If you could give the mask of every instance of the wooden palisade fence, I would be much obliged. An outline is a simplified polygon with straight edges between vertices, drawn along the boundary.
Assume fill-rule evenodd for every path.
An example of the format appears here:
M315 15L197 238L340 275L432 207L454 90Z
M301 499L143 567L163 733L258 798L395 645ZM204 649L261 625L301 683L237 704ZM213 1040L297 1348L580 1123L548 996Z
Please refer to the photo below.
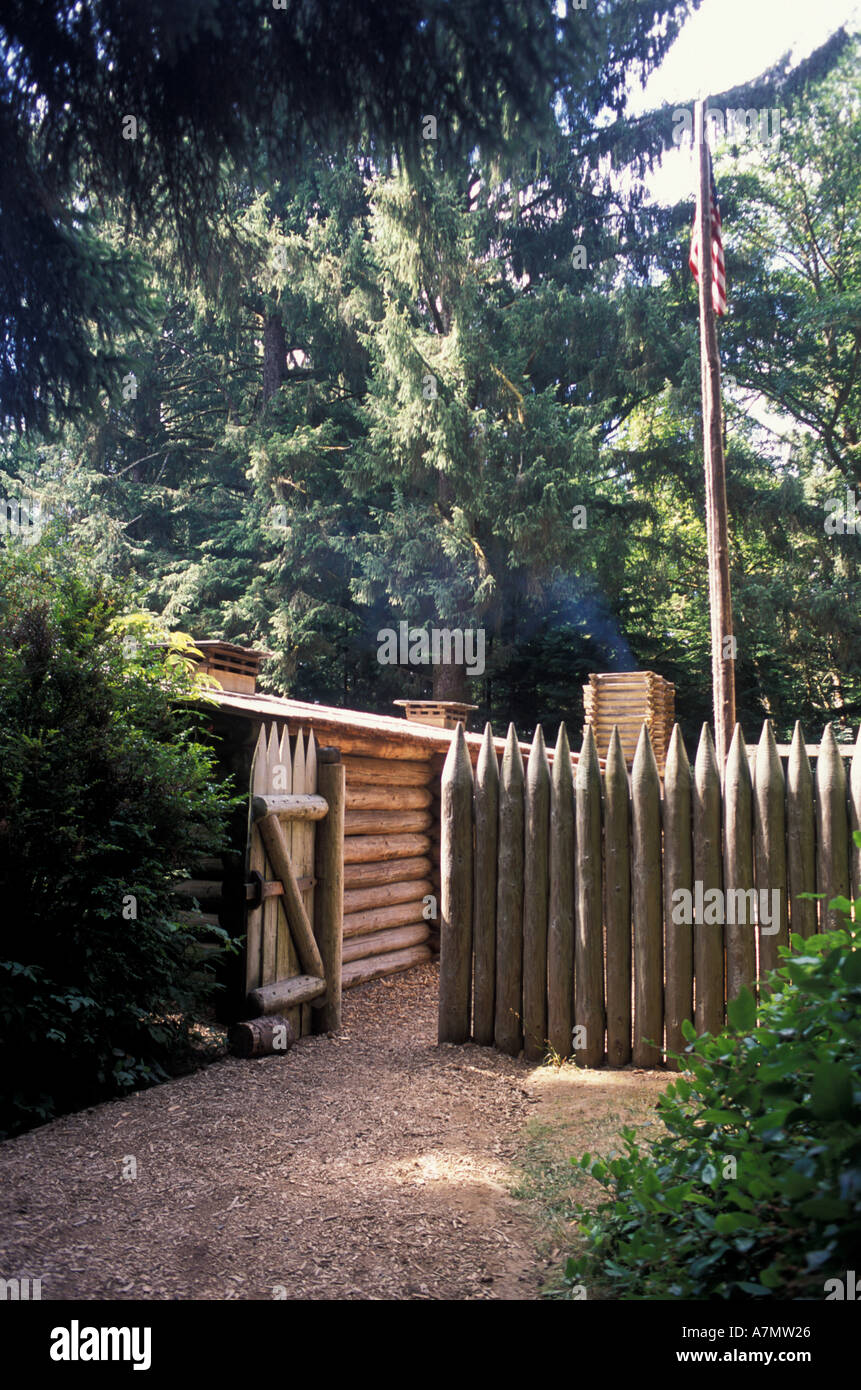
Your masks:
M245 989L251 1018L233 1029L233 1046L246 1053L285 1049L294 1038L310 1032L335 1031L340 1027L343 924L343 859L345 775L337 749L317 749L312 732L306 744L300 731L292 749L286 727L280 737L273 723L268 730L262 725L252 765L248 846L249 906L246 919Z
M852 831L861 828L861 732L847 777L831 724L825 729L813 773L800 726L796 727L785 771L768 721L752 759L737 725L722 785L710 730L704 726L692 770L677 725L671 733L662 787L647 725L642 726L629 780L618 729L611 736L603 776L591 727L587 726L575 770L563 724L550 765L539 726L525 768L513 725L499 765L488 724L474 775L461 725L457 727L443 772L441 795L441 927L439 1041L459 1044L470 1040L539 1061L550 1051L588 1066L655 1066L665 1053L684 1050L683 1022L691 1019L699 1033L722 1028L727 1002L774 968L791 931L805 938L842 922L826 905L833 897L861 897L861 853L853 846ZM818 904L799 895L824 894Z

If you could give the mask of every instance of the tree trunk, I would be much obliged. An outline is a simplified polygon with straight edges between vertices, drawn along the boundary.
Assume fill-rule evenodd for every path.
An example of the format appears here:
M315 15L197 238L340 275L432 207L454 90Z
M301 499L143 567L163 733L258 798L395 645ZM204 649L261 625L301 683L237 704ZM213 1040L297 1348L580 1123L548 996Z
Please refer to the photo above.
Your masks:
M264 406L277 391L286 377L286 343L283 325L279 314L267 314L264 321L263 400Z
M466 670L464 666L451 664L438 664L433 667L433 699L438 700L445 700L458 701L464 703L468 703Z

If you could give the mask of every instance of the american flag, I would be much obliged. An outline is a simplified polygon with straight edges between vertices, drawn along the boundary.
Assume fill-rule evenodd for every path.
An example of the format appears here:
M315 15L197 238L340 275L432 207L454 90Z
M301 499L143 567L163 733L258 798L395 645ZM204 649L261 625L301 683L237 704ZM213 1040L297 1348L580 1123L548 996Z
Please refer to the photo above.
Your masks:
M715 314L719 316L725 316L727 308L725 264L721 232L721 219L710 161L709 171L711 192L710 224L712 247L712 302ZM695 215L693 227L689 259L689 266L699 284L699 250L698 223Z

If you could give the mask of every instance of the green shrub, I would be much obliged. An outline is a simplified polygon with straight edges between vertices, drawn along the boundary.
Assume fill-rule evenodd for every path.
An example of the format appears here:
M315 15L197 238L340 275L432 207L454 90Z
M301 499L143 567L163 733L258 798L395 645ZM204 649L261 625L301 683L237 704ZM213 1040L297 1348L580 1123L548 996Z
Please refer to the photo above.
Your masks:
M187 1051L189 1013L200 1004L200 987L192 983L187 952L195 934L175 922L171 884L191 858L219 849L228 798L213 779L214 758L201 733L201 716L180 699L196 688L180 644L168 654L155 643L159 632L145 615L123 619L123 596L101 579L85 575L61 551L0 551L0 1052L0 1067L9 1090L0 1103L0 1128L11 1133L63 1111L164 1077Z
M632 1129L622 1130L625 1152L605 1162L572 1159L599 1181L610 1195L593 1215L578 1207L586 1247L582 1256L568 1261L564 1277L569 1297L573 1286L585 1286L588 1296L627 1299L823 1299L826 1278L843 1278L857 1263L861 1229L861 929L847 920L847 929L803 940L794 936L758 1007L747 988L728 1006L729 1026L718 1036L696 1036L690 1023L684 1032L691 1042L682 1060L686 1073L668 1087L657 1106L665 1130L655 1142L641 1148ZM851 904L838 898L834 904L847 913Z

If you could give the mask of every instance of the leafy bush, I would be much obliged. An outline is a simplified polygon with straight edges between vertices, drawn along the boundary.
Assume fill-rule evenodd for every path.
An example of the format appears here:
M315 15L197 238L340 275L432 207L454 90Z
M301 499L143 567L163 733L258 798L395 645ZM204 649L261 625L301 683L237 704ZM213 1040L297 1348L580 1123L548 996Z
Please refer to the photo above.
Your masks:
M165 654L157 627L145 614L123 619L123 594L74 566L59 549L53 559L44 545L32 551L0 551L0 1026L0 1066L12 1092L0 1102L0 1126L10 1133L69 1109L162 1078L176 1065L188 1041L188 1015L201 1001L187 953L195 934L175 921L171 882L192 858L218 850L229 797L215 782L213 754L202 737L201 715L180 699L197 689L180 641Z
M684 1032L691 1042L682 1060L687 1074L672 1083L657 1105L666 1132L648 1147L639 1147L633 1129L623 1129L624 1154L599 1163L586 1154L579 1162L610 1194L593 1215L578 1207L587 1246L581 1257L567 1261L565 1286L586 1286L589 1295L629 1299L822 1299L826 1277L842 1278L856 1265L861 1235L861 929L847 920L846 929L805 940L795 935L758 1006L747 988L728 1007L729 1027L718 1036L696 1036L690 1023ZM851 904L839 898L834 904L847 913Z

